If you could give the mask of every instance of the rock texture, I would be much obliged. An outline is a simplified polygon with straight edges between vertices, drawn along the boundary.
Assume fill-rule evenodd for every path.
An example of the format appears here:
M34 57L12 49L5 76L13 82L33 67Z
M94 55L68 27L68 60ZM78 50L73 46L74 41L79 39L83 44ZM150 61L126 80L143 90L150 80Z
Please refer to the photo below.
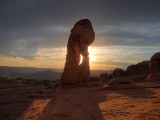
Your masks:
M83 20L78 21L71 30L71 33L68 42L67 47L66 64L65 62L64 72L63 72L60 80L60 84L63 85L68 85L84 81L86 81L90 80L90 74L89 59L88 46L93 43L95 37L95 33L94 31L91 23L90 20L86 19L81 19ZM83 57L82 63L80 65L80 55L84 56Z
M149 74L149 61L144 61L137 63L138 64L128 66L126 72L127 76L140 75L145 74Z
M115 70L114 68L113 74L113 78L120 78L125 77L125 70L124 70L120 68L116 68Z
M150 80L160 80L160 52L156 53L151 57L149 65L150 70L150 74L148 78Z

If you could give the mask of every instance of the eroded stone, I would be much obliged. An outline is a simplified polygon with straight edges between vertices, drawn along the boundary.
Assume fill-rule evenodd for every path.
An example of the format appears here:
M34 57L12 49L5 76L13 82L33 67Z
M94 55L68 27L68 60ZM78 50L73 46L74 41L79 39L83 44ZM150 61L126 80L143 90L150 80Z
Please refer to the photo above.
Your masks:
M151 57L149 65L150 70L150 74L148 78L150 80L160 80L160 52L156 53Z
M66 64L65 62L64 72L63 72L60 80L60 84L63 85L68 85L73 84L84 81L89 81L90 79L90 72L89 61L89 57L88 46L93 43L95 37L95 33L94 31L91 23L90 20L86 19L81 19L83 20L78 21L74 26L71 31L68 42L67 47ZM83 57L82 63L80 65L80 55L84 56Z

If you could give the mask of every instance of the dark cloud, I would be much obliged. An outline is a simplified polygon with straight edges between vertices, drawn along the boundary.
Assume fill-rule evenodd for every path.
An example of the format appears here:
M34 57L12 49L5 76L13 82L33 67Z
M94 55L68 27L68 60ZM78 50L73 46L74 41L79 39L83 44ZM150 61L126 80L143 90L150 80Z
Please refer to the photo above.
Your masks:
M115 25L109 25L98 29L97 34L97 39L100 41L94 41L97 42L97 45L101 45L104 44L107 46L118 46L116 45L123 46L160 46L160 34L159 36L160 28L160 23L154 23L144 24L146 23L141 24L137 24L127 23L129 24Z
M0 54L7 55L23 56L27 56L34 57L38 49L42 47L54 47L65 46L68 38L70 29L77 20L84 18L89 18L93 23L93 25L97 34L97 40L94 45L113 45L117 46L122 45L129 45L133 46L142 45L151 46L149 45L155 46L159 45L160 36L158 34L160 31L160 17L159 13L160 9L160 0L96 0L1 0L0 3ZM137 31L141 28L144 28L144 30ZM132 29L129 27L133 27ZM147 25L149 26L142 26ZM136 24L136 26L133 25ZM106 26L106 28L103 27Z

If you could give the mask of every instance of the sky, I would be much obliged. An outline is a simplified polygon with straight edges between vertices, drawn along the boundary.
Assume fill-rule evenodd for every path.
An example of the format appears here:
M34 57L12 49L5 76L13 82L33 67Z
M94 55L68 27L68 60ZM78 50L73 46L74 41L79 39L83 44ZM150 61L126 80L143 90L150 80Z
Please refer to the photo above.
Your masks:
M78 20L87 18L91 21L96 35L94 43L89 47L90 57L90 66L92 70L107 70L117 68L121 68L126 69L128 65L135 64L144 60L149 60L152 55L156 52L160 52L160 1L158 0L0 0L0 66L23 66L28 67L51 68L62 69L64 68L66 53L66 47L70 32L71 29Z

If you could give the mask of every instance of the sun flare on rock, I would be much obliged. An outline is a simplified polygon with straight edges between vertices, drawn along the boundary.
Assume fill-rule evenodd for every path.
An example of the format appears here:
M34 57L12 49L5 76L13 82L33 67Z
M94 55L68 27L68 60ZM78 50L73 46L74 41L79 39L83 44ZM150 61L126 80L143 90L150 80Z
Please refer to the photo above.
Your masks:
M94 48L93 47L89 47L88 49L89 53L89 61L91 62L95 62L96 60L96 58L94 54Z

